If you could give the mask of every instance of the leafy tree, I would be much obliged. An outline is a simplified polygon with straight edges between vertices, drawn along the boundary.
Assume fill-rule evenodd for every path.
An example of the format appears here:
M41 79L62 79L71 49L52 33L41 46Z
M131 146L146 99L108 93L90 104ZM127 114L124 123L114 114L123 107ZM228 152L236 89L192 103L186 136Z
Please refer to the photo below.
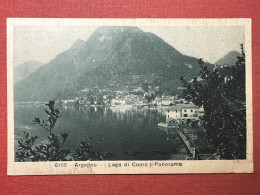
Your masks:
M18 142L18 150L15 154L19 162L20 161L62 161L75 160L102 160L104 157L104 153L100 152L96 152L91 145L90 142L82 142L76 150L72 152L68 149L64 148L63 146L66 141L68 137L68 133L62 133L59 137L52 132L54 128L58 118L60 118L60 111L54 107L55 103L52 99L47 105L50 110L44 109L49 118L42 120L38 118L34 118L33 123L40 125L43 129L48 130L50 134L47 138L46 142L36 146L36 142L39 137L37 136L30 136L28 132L24 131L24 139L20 139Z
M92 160L103 160L105 154L103 152L99 151L95 151L90 143L90 138L89 141L83 141L75 151L75 153L73 155L74 159L79 161Z
M44 105L48 106L49 110L45 109L44 109L46 114L49 115L47 119L42 120L39 118L34 118L33 123L33 124L37 124L39 125L46 130L49 131L50 134L47 139L47 143L39 145L35 145L35 143L39 137L35 136L29 137L29 133L28 132L24 132L25 140L22 139L18 141L18 144L19 152L15 152L18 159L18 161L57 161L61 160L64 161L69 159L70 150L66 149L63 148L63 145L67 139L68 135L69 134L63 133L62 132L60 137L52 133L53 128L54 128L58 118L60 117L60 111L54 107L55 103L53 99L47 104Z
M60 137L55 135L56 134L50 134L52 135L48 136L47 143L39 145L35 145L35 143L39 137L35 136L29 137L29 133L28 132L24 132L25 138L25 140L22 139L18 141L19 152L16 152L16 156L19 162L20 161L64 161L69 160L69 158L70 150L66 149L62 148L63 143L67 140L68 134L63 134L62 133Z
M213 158L218 159L246 159L246 118L245 95L245 56L243 48L241 44L242 55L238 60L236 64L230 67L216 68L212 71L210 71L201 58L197 61L201 70L198 76L194 78L192 82L188 82L182 76L181 80L184 87L183 94L186 99L193 102L196 105L204 108L204 115L202 119L203 124L206 131L207 140L216 147L216 151Z
M44 105L48 106L49 110L45 109L44 109L47 115L48 115L48 119L46 119L42 121L38 118L34 118L34 121L33 119L34 124L39 124L39 125L47 130L49 130L50 134L51 135L52 135L52 131L57 121L57 120L60 116L60 112L59 110L54 108L54 104L55 104L54 100L52 100L47 104Z

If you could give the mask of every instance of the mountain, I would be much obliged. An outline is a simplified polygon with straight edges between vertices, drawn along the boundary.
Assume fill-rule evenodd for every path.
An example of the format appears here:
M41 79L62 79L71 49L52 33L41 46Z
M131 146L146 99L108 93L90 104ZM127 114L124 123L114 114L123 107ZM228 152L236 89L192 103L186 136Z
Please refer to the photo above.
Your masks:
M100 27L91 35L87 41L78 40L66 51L60 54L48 63L35 71L31 75L14 86L14 96L16 101L36 100L48 100L52 98L56 99L73 97L77 92L86 87L96 87L114 90L130 89L145 83L150 83L154 85L159 86L165 91L171 91L176 92L177 88L180 84L179 77L184 76L190 78L198 73L199 69L196 58L187 56L182 54L159 37L149 32L145 32L136 27L122 27L112 26L110 27Z
M29 60L31 61L26 61L26 62L15 67L14 68L14 84L18 83L19 82L28 76L37 69L44 64L42 63L37 61Z
M230 65L235 65L237 61L237 57L242 55L240 54L242 53L240 53L236 51L232 51L230 52L223 57L217 61L216 60L215 64L220 65L227 65L232 66Z

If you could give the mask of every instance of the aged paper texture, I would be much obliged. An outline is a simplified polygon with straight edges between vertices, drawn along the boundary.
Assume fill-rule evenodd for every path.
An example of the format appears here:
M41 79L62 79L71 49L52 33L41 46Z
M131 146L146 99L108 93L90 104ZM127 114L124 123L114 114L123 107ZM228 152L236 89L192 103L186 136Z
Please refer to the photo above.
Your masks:
M252 83L251 24L251 19L72 19L8 18L7 23L8 123L8 175L44 175L67 174L165 174L198 173L253 173Z

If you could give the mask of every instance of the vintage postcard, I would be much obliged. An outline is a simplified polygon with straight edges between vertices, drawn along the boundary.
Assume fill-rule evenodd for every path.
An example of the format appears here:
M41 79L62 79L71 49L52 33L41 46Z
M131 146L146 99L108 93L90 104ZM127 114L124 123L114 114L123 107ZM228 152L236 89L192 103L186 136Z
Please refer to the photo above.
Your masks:
M251 30L251 19L74 19L8 18L7 23L8 112L8 175L97 174L164 174L197 173L253 173L252 83Z

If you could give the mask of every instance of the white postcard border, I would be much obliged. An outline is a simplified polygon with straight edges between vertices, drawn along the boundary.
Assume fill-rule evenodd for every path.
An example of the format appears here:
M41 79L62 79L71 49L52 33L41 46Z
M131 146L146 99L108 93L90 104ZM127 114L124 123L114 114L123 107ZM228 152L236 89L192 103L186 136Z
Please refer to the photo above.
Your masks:
M59 18L55 19L47 18L7 18L7 79L8 127L8 175L48 175L71 174L163 174L204 173L253 173L253 139L252 84L252 58L251 35L251 18L219 19L65 19ZM245 41L246 63L246 107L247 111L246 115L247 119L247 160L200 160L196 161L188 160L146 161L86 161L82 162L78 161L50 162L14 162L14 113L13 90L13 26L17 25L62 26L109 26L113 25L120 26L204 26L245 26ZM121 164L120 168L111 165L117 165ZM138 164L143 166L136 166Z

